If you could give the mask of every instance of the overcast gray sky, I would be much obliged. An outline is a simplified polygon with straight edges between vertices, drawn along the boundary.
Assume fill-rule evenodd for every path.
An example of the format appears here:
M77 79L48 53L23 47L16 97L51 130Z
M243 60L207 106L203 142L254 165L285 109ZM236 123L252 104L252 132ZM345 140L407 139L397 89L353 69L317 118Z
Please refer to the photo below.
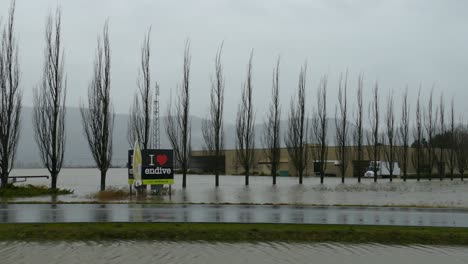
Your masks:
M468 15L468 0L361 0L319 0L315 1L243 0L160 1L146 0L133 1L113 0L63 0L17 0L16 31L19 41L24 105L32 106L32 89L40 80L43 61L44 31L46 16L60 4L63 14L63 41L65 48L68 83L67 106L77 106L86 95L88 83L91 76L97 37L102 29L105 19L109 18L112 55L112 97L116 112L127 113L135 93L141 42L148 27L152 25L152 78L160 83L163 110L170 93L181 80L184 44L190 38L192 57L191 80L191 113L201 117L207 114L210 83L214 65L213 61L217 47L224 41L223 61L226 79L225 115L228 122L233 122L239 101L250 50L254 49L253 69L254 75L254 98L258 121L262 120L270 99L272 69L278 55L281 55L281 100L285 117L290 99L295 93L300 66L307 60L308 65L307 88L307 106L314 105L319 78L326 73L329 77L329 110L332 115L336 101L337 81L340 73L349 69L350 97L353 101L358 72L365 73L365 93L369 93L374 82L378 80L381 88L382 100L393 90L397 102L405 86L409 86L411 98L416 95L420 83L425 95L435 83L437 98L442 90L448 99L454 95L458 113L468 111ZM5 22L10 0L0 0L0 16Z

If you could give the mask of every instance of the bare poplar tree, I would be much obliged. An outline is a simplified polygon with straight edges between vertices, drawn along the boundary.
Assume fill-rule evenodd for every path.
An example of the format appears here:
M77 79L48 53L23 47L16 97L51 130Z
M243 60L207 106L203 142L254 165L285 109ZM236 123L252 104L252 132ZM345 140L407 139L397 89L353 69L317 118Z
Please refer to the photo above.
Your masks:
M326 168L326 159L328 154L327 137L327 109L326 104L327 80L327 76L323 76L320 81L319 87L317 93L317 107L313 114L312 123L312 134L314 138L312 141L317 145L314 149L314 162L318 162L318 164L320 175L320 181L322 185L324 181L324 176Z
M245 178L245 185L249 185L249 179L250 171L254 164L255 133L254 128L254 120L255 118L253 109L252 94L252 68L253 50L250 55L247 71L246 81L243 86L241 102L238 109L236 121L236 151L238 162L244 170Z
M16 2L13 0L10 7L8 19L2 30L0 45L0 88L1 92L0 97L1 102L0 111L0 152L1 188L6 188L8 183L8 176L13 167L20 133L20 118L22 103L22 92L19 87L20 73L18 58L18 44L14 32L14 22L15 6Z
M285 143L290 158L296 171L296 173L299 178L299 184L303 184L303 176L308 164L308 153L306 143L308 136L308 123L305 111L305 96L306 77L307 65L304 65L300 70L298 86L297 103L295 103L293 99L291 99L287 133L285 136Z
M432 170L434 166L435 160L435 151L433 140L435 132L435 125L437 122L437 114L435 118L433 112L433 89L431 89L430 96L428 101L428 105L424 116L425 126L426 133L428 137L427 142L427 146L425 147L427 159L428 159L427 175L430 182L432 179Z
M409 143L409 114L410 108L408 104L408 90L407 87L403 95L401 118L398 131L399 148L398 149L398 159L402 169L403 173L403 180L406 181L407 177L408 169L408 165Z
M150 41L151 27L144 37L143 43L141 47L141 59L139 72L139 76L137 82L138 90L135 95L133 104L130 111L127 136L130 146L133 146L136 140L141 144L143 149L147 149L150 148L150 137L151 119L152 101L151 83L150 60L150 54L151 39ZM157 90L158 83L155 84Z
M438 128L440 137L445 137L446 130L445 123L445 107L444 96L443 91L440 98L440 100L438 109L439 119L439 124ZM445 163L444 146L444 142L439 142L439 151L438 155L439 156L435 155L436 160L438 160L437 168L441 182L445 176Z
M390 183L393 179L394 165L396 157L395 156L395 125L394 108L393 93L391 90L391 94L388 98L387 105L387 109L385 117L385 126L386 130L385 133L386 138L384 142L386 141L387 145L388 146L384 146L384 152L387 163L386 164L388 170L390 174Z
M215 176L215 186L219 186L220 163L218 164L221 157L224 145L223 117L224 97L224 89L225 85L223 73L223 68L221 58L223 45L222 43L216 54L215 61L215 79L212 81L210 99L210 113L209 118L202 121L202 132L206 148L209 154L215 156L215 161L211 164L211 168Z
M378 167L378 163L380 159L380 155L379 132L379 105L378 88L378 84L376 81L373 91L373 100L369 106L369 120L371 127L371 133L368 137L368 145L371 145L371 154L372 158L370 159L374 162L373 166L374 176L374 182L377 182Z
M84 133L87 139L93 157L101 174L100 191L105 190L106 178L106 174L111 164L113 143L112 139L114 122L114 113L110 96L111 83L110 72L111 69L109 35L108 30L108 22L106 21L103 32L102 44L99 37L94 66L93 76L90 82L88 90L88 102L87 109L83 103L80 108Z
M358 75L357 98L357 107L355 116L355 120L356 128L354 132L353 139L354 137L354 143L356 147L355 158L360 167L360 163L364 158L363 152L364 154L363 147L363 87L364 77L362 73ZM362 173L359 167L357 178L358 176L358 182L361 182Z
M345 175L347 167L349 162L348 157L347 147L348 143L348 131L349 129L347 125L347 83L348 73L347 71L343 79L343 75L341 74L339 82L338 99L338 104L339 110L335 109L335 115L336 137L336 155L340 162L341 183L344 183ZM339 117L337 113L339 111L340 115Z
M454 172L456 164L455 155L456 142L455 139L455 132L454 109L454 100L453 96L451 101L450 118L450 144L449 157L449 161L450 179L453 180Z
M417 180L418 182L420 179L421 173L423 165L423 155L422 142L424 134L423 129L421 108L420 101L420 93L421 89L419 89L417 101L416 106L415 118L416 120L415 126L413 130L413 136L415 139L415 143L414 147L416 148L416 151L412 153L414 153L412 161L414 167L416 168Z
M40 85L34 91L34 109L33 122L36 142L39 149L41 159L44 165L48 170L51 176L51 190L57 189L57 179L63 163L65 142L65 117L66 81L64 77L64 58L61 40L61 11L58 7L54 18L50 14L47 20L45 35L46 44L44 56L45 58L42 81Z
M462 119L459 126L456 130L455 135L455 144L456 142L455 153L456 161L461 180L464 180L464 173L465 169L468 165L468 127L464 124Z
M270 163L270 168L273 179L273 185L277 184L276 183L276 178L279 167L280 161L280 124L281 108L279 102L279 71L280 59L278 58L276 66L273 71L272 98L272 102L271 102L265 123L264 128L263 144L265 149L265 154L268 159Z
M185 45L183 71L183 79L181 84L178 88L178 93L174 108L173 110L172 99L168 107L166 125L166 131L170 142L174 151L176 161L179 166L182 173L182 187L186 189L186 178L189 166L191 147L191 123L189 115L190 96L189 98L190 70L191 59L190 50L190 45L188 40Z

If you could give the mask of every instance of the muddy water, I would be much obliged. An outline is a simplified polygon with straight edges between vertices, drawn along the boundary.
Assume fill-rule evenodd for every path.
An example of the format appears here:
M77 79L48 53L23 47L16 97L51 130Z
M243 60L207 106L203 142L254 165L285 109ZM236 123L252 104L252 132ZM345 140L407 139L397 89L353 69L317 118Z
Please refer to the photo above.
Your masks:
M326 178L324 186L320 184L318 178L314 177L305 178L303 186L298 184L298 179L294 177L279 177L276 186L272 186L271 177L251 177L249 187L244 186L244 176L220 176L220 187L214 188L214 176L206 175L187 175L187 187L184 191L181 187L182 176L176 174L172 197L158 197L148 198L157 201L208 203L277 203L292 204L353 205L357 204L370 205L422 205L460 207L468 207L468 181L450 180L439 181L439 180L417 182L413 180L407 182L397 179L391 183L386 179L379 179L378 183L374 183L372 179L363 179L363 183L357 183L357 179L347 177L345 185L340 183L340 179L334 178ZM59 177L58 187L73 189L76 193L66 196L60 196L59 199L65 201L91 201L90 195L98 190L99 180L99 172L95 169L63 169ZM127 188L127 169L109 169L106 185L120 188ZM33 169L13 170L12 175L46 175L48 171ZM27 183L48 185L49 181L45 179L30 179ZM18 199L20 201L37 200L50 201L52 197L44 197L40 198Z
M7 264L30 263L47 263L51 264L60 263L74 264L91 263L224 263L314 263L345 263L350 264L373 263L392 264L417 263L431 264L448 263L455 264L468 262L468 248L456 247L401 246L392 246L376 244L333 244L323 243L319 244L301 243L215 243L193 242L157 242L111 241L109 242L52 242L48 243L26 242L0 242L0 249L1 263Z

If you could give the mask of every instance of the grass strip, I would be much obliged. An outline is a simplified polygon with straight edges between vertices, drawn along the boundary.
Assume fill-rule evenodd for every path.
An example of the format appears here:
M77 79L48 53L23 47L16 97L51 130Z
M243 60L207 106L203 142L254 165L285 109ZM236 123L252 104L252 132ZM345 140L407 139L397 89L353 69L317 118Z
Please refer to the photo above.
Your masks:
M72 194L73 192L72 190L64 189L56 188L58 189L53 190L45 186L27 185L16 185L10 184L5 188L0 188L0 198L26 197L30 197L48 195L59 195Z
M9 224L0 224L0 240L52 241L57 240L112 240L116 239L149 240L202 241L224 241L228 242L259 241L285 241L308 242L334 242L357 243L406 244L449 245L468 245L468 228L411 227L391 226L327 225L277 224L245 224L215 223L49 223L19 223Z

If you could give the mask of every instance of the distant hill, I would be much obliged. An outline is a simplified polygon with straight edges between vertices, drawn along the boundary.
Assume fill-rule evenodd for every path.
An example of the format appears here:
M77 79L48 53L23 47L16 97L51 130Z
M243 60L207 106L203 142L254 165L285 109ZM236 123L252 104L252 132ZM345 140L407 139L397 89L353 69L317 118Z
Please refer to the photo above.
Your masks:
M88 144L84 136L81 121L81 116L78 108L68 107L66 114L66 141L64 163L64 167L91 167L95 166ZM35 141L32 120L33 109L25 106L22 110L22 128L15 167L42 167L37 146ZM128 115L124 114L116 114L113 140L114 144L113 161L113 166L125 166L127 159L127 151L130 147L127 138L127 129ZM203 149L203 139L201 129L202 119L192 115L192 148L195 150ZM229 120L225 122L225 149L235 149L235 125L233 121ZM170 144L164 129L166 117L161 117L161 148L171 148ZM335 119L328 119L328 141L330 145L334 145L335 139ZM263 135L264 124L256 123L255 130L256 148L262 148L261 139ZM281 121L281 140L283 141L284 136L287 126L287 121ZM350 125L350 133L353 127Z

